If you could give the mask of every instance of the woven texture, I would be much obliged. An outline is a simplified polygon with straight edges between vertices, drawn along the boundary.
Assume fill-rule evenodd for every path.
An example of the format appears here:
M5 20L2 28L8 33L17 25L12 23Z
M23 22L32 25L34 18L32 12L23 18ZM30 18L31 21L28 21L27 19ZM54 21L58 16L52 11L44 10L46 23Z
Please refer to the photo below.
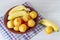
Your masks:
M3 20L4 22L4 16L2 17L0 17L0 33L8 40L29 40L33 37L44 29L44 27L42 27L42 26L38 24L32 31L24 34L15 34L10 32L5 28L4 24ZM29 4L29 3L24 3L24 5L32 6Z

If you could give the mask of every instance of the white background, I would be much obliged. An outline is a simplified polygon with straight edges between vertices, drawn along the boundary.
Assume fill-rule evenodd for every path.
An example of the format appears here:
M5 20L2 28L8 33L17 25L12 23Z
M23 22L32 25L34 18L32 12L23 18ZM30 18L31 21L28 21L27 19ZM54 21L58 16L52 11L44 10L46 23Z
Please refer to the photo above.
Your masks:
M42 15L43 16L47 19L51 20L58 25L59 29L60 30L60 0L0 0L0 17L4 15L8 9L16 5L22 4L23 3L27 1L29 1L37 11L41 13ZM49 35L45 34L44 30L42 31L31 39L32 40L60 40L60 31L59 32L53 32L53 33ZM6 40L4 38L1 34L0 32L0 40ZM1 30L0 29L0 31L1 31Z

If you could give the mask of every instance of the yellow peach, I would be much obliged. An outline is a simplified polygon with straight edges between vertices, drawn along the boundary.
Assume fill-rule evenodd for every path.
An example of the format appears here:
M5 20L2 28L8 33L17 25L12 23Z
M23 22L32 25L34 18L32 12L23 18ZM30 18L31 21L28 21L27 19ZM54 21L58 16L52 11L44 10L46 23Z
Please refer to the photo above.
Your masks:
M8 21L7 24L8 29L9 28L13 28L14 26L12 19L11 21Z
M26 23L29 19L30 21L30 16L26 15L24 17L23 15L23 19Z
M20 26L22 22L21 18L18 18L14 19L14 25L18 27L19 26Z
M15 32L16 31L19 31L19 27L14 27Z
M45 31L47 34L51 34L53 32L53 28L51 27L46 27Z
M27 30L27 26L25 24L21 24L23 25L19 26L19 31L21 32L25 32Z
M30 12L29 14L33 20L34 19L37 17L37 13L34 11Z
M31 27L35 26L35 21L32 19L28 21L28 26Z

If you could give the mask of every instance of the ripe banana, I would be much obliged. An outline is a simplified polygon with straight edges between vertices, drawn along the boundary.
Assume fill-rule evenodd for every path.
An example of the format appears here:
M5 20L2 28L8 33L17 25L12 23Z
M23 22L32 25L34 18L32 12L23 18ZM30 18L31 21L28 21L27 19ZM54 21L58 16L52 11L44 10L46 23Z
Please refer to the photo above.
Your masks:
M12 20L17 17L21 17L22 16L27 15L29 14L25 11L21 11L19 12L18 12L8 16L8 20Z
M19 12L22 10L26 10L28 9L24 6L20 5L21 6L17 6L12 9L9 13L9 15Z
M56 25L52 22L48 20L44 19L43 18L40 22L41 24L46 26L47 27L51 26L54 30L56 32L60 31L59 30L57 25Z

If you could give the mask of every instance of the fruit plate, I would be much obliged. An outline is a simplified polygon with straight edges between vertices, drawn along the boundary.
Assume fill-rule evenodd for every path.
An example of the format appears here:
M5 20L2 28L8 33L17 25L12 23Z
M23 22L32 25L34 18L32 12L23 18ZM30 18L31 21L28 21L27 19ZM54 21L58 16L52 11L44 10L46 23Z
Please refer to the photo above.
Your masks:
M36 15L38 16L34 19L36 23L36 25L34 27L30 28L25 32L16 31L12 29L10 29L7 27L8 17L10 10L17 6L20 6L18 5L17 5L13 7L8 10L4 16L4 24L6 28L7 29L11 32L15 33L22 34L29 32L31 32L35 27L38 23L38 21L40 17L39 15ZM38 14L38 13L35 9L30 6L26 4L21 4L24 6L27 8L28 8L32 11L34 11Z

